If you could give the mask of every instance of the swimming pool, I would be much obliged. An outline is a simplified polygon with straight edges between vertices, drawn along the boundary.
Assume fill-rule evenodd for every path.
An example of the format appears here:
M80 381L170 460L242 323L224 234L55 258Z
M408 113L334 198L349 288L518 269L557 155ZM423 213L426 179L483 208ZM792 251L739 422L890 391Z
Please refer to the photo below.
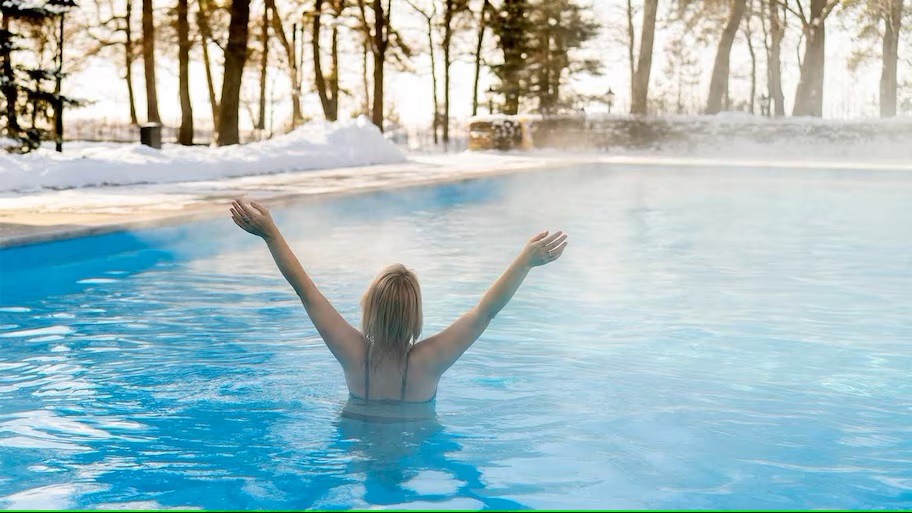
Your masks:
M443 377L438 396L438 422L406 429L353 423L339 418L347 394L340 369L318 337L260 241L238 230L228 218L0 251L0 508L178 507L264 509L401 507L456 508L911 508L912 504L912 215L912 174L866 171L717 169L612 166L566 169L300 203L275 209L275 217L316 282L349 320L357 323L359 294L383 264L400 261L418 271L425 301L426 334L440 329L475 302L534 232L560 228L570 233L570 246L559 262L532 272L522 289L465 356Z

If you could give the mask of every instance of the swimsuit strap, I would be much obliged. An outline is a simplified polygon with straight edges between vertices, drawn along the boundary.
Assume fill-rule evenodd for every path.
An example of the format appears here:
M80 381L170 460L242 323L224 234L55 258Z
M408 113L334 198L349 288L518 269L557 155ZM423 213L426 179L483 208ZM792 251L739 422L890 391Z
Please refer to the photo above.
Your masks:
M369 399L369 374L370 370L369 366L370 356L370 351L372 344L368 343L367 348L366 354L364 371L365 375L365 384L364 399L367 400Z
M402 379L401 390L401 401L405 401L406 395L407 380L408 368L408 359L410 352L411 348L406 353L405 366Z

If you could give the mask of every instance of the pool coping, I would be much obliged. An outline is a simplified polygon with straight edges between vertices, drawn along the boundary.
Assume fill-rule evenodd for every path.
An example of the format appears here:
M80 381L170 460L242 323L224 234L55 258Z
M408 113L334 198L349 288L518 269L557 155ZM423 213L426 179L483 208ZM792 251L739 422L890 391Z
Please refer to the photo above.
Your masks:
M856 162L729 159L699 159L690 157L589 154L571 154L559 152L511 153L481 153L415 156L402 163L345 168L298 171L199 181L118 186L102 186L38 192L0 197L0 249L38 244L58 240L181 223L227 215L228 201L237 197L246 197L270 206L337 196L367 193L375 191L451 183L472 179L579 165L608 164L650 167L666 165L693 167L751 167L894 171L912 171L912 164L896 162Z
M0 199L0 240L0 249L34 245L58 240L176 224L226 215L230 199L244 197L272 206L331 197L367 193L377 191L457 182L470 179L543 169L557 164L551 160L518 155L502 156L481 154L482 166L452 166L433 158L414 158L402 163L357 167L299 171L199 181L121 186L103 186L30 193ZM97 198L108 194L124 199L148 196L171 196L171 202L162 209L157 209L149 202L131 205L113 203L97 204ZM54 200L66 197L68 205L54 207Z

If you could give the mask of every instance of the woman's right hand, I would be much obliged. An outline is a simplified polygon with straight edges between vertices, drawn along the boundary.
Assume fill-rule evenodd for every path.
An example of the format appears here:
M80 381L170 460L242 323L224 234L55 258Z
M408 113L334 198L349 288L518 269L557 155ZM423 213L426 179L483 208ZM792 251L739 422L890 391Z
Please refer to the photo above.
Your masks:
M278 230L268 210L261 205L255 202L246 205L240 200L234 200L230 211L235 224L249 233L260 237L267 241L276 237Z
M567 236L561 230L549 235L549 231L544 231L531 238L523 250L523 255L529 267L541 266L554 261L560 257L564 249L567 245Z

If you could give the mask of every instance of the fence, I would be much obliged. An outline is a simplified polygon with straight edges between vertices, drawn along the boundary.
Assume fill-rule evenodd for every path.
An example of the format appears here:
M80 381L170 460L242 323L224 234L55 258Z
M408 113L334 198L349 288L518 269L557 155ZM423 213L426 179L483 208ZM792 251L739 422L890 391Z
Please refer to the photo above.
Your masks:
M386 132L387 138L405 151L417 153L448 153L465 151L468 146L467 125L454 123L450 131L450 140L447 145L442 142L442 131L438 130L438 140L435 144L432 128L416 125L395 128ZM68 122L64 131L66 141L138 143L140 139L139 127L135 125L103 119L81 120ZM214 133L209 122L200 122L195 124L193 141L195 145L211 145L214 141ZM242 130L239 135L242 144L271 138L274 134L268 132L253 130ZM178 126L162 125L162 143L177 144Z
M64 140L71 141L138 143L140 139L139 127L131 124L101 119L102 120L82 120L67 122L64 131ZM209 122L195 122L194 135L193 139L194 145L211 145L214 141L214 133ZM254 130L241 130L239 134L242 144L268 138L270 134ZM163 143L177 143L179 126L163 125L161 135Z

